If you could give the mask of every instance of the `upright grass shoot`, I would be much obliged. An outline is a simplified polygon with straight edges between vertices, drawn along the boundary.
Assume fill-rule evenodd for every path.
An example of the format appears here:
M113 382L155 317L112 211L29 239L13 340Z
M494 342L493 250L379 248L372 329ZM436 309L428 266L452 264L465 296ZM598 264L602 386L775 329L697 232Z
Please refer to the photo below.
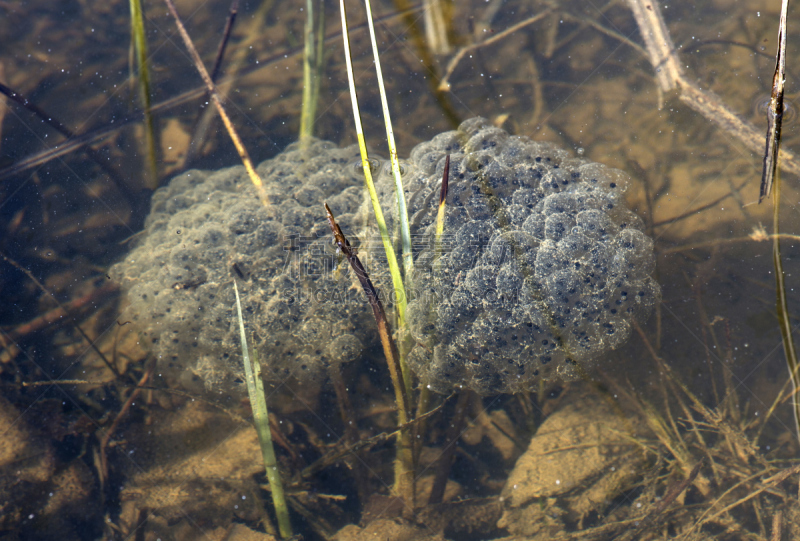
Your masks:
M303 83L304 82L301 112L301 117L299 137L301 144L313 135L319 96L323 65L324 48L323 50L325 21L324 4L321 0L316 0L319 10L315 11L314 6L315 0L306 0L306 20L304 32Z
M246 337L237 283L234 278L234 287L239 328L247 388L252 409L255 427L258 435L263 460L272 496L273 503L278 523L278 527L281 537L285 539L289 538L293 535L281 479L279 472L270 430L268 412L261 374L260 366L255 348L253 352L252 363Z
M407 302L406 294L402 276L399 267L397 259L385 221L376 190L374 186L368 152L365 141L358 103L350 52L349 37L344 0L340 0L340 7L345 58L355 125L365 180L365 185L368 191L386 254L390 272L397 300L397 307L400 326L404 321Z
M155 190L158 186L156 143L155 128L151 108L150 80L147 59L148 55L141 0L129 0L131 19L131 31L134 54L136 63L139 87L139 93L144 113L146 179L147 187Z
M385 250L396 297L397 323L399 329L405 328L405 315L407 302L406 287L386 225L374 185L359 109L351 58L345 5L344 0L340 0L340 6L344 52L355 125L365 181ZM401 225L405 276L406 281L410 279L413 268L409 226L402 182L382 75L369 2L367 0L366 9L383 110L398 205L398 219ZM413 511L415 504L415 462L412 439L412 430L406 426L400 430L395 468L395 491ZM401 378L392 377L396 395L399 425L404 426L411 417L412 377L401 350L397 355L396 362ZM391 372L396 359L387 351L387 361ZM381 323L376 315L380 327Z
M366 14L378 83L389 151L392 174L395 182L395 190L401 236L403 264L406 283L410 280L413 270L413 256L412 252L407 208L391 120L383 79L382 71L376 39L371 9L371 0L365 0Z

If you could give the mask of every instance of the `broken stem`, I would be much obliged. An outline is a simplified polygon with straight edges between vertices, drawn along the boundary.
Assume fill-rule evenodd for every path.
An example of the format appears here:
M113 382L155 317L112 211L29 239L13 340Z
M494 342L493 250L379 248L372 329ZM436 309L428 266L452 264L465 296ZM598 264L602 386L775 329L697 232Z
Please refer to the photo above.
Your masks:
M398 421L401 427L409 422L410 404L403 379L399 351L392 337L392 332L379 296L364 267L336 222L331 210L325 203L326 215L337 245L349 262L367 297L376 321L395 393L396 402L398 410ZM396 491L413 512L415 504L415 471L413 461L413 452L410 428L402 428L398 443L398 453L396 465Z

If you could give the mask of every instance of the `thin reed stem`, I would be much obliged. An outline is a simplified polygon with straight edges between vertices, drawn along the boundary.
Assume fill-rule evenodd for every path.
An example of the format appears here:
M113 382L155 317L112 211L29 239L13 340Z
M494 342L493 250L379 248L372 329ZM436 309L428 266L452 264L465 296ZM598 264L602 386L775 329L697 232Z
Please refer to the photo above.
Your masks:
M777 170L772 183L773 207L773 261L776 279L776 308L789 375L793 388L791 403L795 421L795 429L800 440L800 402L797 397L800 390L800 369L793 337L793 330L789 310L780 247L779 223L780 211L781 177L779 169Z
M411 437L412 431L408 425L411 411L410 395L406 394L402 379L401 358L392 334L386 314L377 292L366 271L356 254L351 250L350 245L337 223L329 207L325 203L325 209L329 224L339 250L344 254L356 276L359 280L371 306L378 328L394 389L401 435L398 439L397 458L395 465L395 489L412 512L415 505L415 475L413 443Z

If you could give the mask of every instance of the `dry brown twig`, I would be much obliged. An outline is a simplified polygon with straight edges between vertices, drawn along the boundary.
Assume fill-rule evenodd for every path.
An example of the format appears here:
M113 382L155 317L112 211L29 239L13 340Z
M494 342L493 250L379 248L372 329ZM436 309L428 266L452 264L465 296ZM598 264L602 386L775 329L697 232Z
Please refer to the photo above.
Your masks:
M111 438L118 428L121 421L125 416L133 405L136 399L155 370L156 366L156 362L150 362L147 366L141 378L120 410L115 417L109 428L103 431L102 437L100 438L99 457L99 472L101 483L104 483L108 478L109 473L108 468L107 449Z
M781 541L782 519L782 512L778 511L773 517L772 526L772 530L771 534L770 541Z
M52 299L58 307L21 326L4 336L0 334L0 352L8 351L9 356L15 356L19 350L16 341L25 336L61 322L65 316L75 329L117 378L121 377L121 374L116 366L110 362L96 344L96 340L92 340L78 323L74 313L90 306L96 308L96 304L117 291L117 286L109 281L85 296L65 304L60 302L55 295L51 292L34 276L32 272L4 254L0 253L0 258L26 275L37 287L41 291Z
M377 324L380 337L395 392L399 423L402 427L409 422L411 413L409 398L404 391L400 354L395 342L385 311L377 291L357 255L344 235L327 203L324 204L328 222L338 248L345 256L359 281L372 309ZM413 452L413 445L410 438L411 432L407 429L401 429L398 450L398 461L401 467L397 480L397 492L403 498L408 510L413 511L415 504L415 482Z
M650 0L627 0L644 40L646 52L654 69L660 93L671 91L677 87L680 91L679 99L717 126L737 138L749 149L760 154L764 148L764 137L755 126L743 120L712 91L704 90L686 76L657 2ZM516 24L484 41L470 45L459 50L449 63L439 86L439 91L449 91L451 84L449 80L453 72L465 55L474 50L491 44L521 29L542 19L553 11L549 9ZM800 158L792 151L781 149L781 165L783 169L800 176Z
M720 496L706 511L700 519L687 533L685 539L693 531L698 529L707 523L713 521L734 508L754 498L763 492L778 485L789 477L800 472L800 463L790 468L785 469L770 477L762 481L757 489L750 492L744 497L728 505L710 517L705 516L714 508L716 504L722 501L724 497L740 486L744 485L755 480L765 473L760 471L734 485Z
M207 90L225 126L262 203L266 206L270 206L270 200L263 186L263 182L254 167L245 146L241 140L223 106L222 100L216 86L212 80L180 19L175 6L172 0L164 0L176 23L180 35L193 61L198 72L203 80Z

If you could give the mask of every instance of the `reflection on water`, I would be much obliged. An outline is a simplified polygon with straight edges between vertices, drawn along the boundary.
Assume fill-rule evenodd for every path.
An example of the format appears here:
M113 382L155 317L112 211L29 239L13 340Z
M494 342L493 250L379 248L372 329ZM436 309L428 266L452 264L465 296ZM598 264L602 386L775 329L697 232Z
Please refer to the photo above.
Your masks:
M623 170L632 178L625 197L653 241L662 300L646 323L633 326L630 339L575 381L544 381L517 395L429 395L430 416L418 423L416 513L392 496L395 417L394 393L376 334L361 344L338 340L324 316L287 312L301 322L300 331L279 330L267 311L246 314L260 344L315 366L328 359L311 383L279 378L268 389L272 426L295 529L307 539L423 539L441 534L448 539L708 539L796 537L797 438L787 393L791 392L777 323L771 245L752 233L771 222L771 203L756 204L762 159L669 93L659 92L635 22L625 4L508 2L474 2L445 10L452 53L440 57L426 49L421 6L373 5L400 156L464 119L482 115L508 132L551 142L583 158ZM129 67L128 4L110 2L55 12L50 5L3 6L0 80L78 135L88 134L93 146L51 158L39 154L65 145L63 136L24 107L6 100L2 110L2 168L17 167L0 185L2 228L0 400L2 527L22 539L77 538L233 538L274 534L271 502L247 401L236 379L210 393L203 381L192 340L168 327L142 335L141 322L171 308L154 299L151 312L122 295L117 284L140 276L116 274L110 267L147 243L141 229L159 230L150 206L189 204L143 190L142 128ZM275 156L296 138L302 94L303 3L242 4L219 81L235 124L256 162ZM208 244L208 217L179 225L189 255L224 270L219 276L177 276L161 289L175 296L211 292L199 306L226 325L232 277L268 297L275 261L294 240L326 232L324 220L306 217L306 202L336 198L345 225L363 209L348 150L341 160L353 196L336 195L327 175L305 176L302 162L290 164L298 182L269 188L286 202L272 209L227 209L209 198L209 212L238 215L237 227L263 244L217 250ZM777 31L777 6L716 2L703 7L663 6L666 22L688 76L762 131L763 115L754 104L770 88ZM238 158L217 120L201 131L206 98L163 5L145 5L162 182L190 167L210 171L237 164ZM335 6L327 6L326 64L315 133L344 148L355 142ZM350 10L355 70L367 139L375 155L387 154L363 11L355 4ZM177 6L206 63L211 65L229 6L224 2ZM787 239L782 250L791 309L797 306L798 247ZM792 175L784 174L783 232L794 233L798 195ZM318 244L334 268L331 285L361 295L324 236ZM341 337L370 333L374 325L366 303L353 309ZM225 354L226 343L209 324L190 331ZM471 48L452 67L447 91L435 90L457 51L488 39L490 44ZM141 277L171 263L153 254L153 262L137 267ZM797 123L784 124L785 148L797 147ZM504 36L501 32L529 18L537 19ZM376 268L376 280L383 291L391 286ZM786 88L792 97L796 83L790 70ZM368 244L367 234L354 233L353 242ZM246 181L217 191L246 189ZM157 354L179 351L167 362Z

